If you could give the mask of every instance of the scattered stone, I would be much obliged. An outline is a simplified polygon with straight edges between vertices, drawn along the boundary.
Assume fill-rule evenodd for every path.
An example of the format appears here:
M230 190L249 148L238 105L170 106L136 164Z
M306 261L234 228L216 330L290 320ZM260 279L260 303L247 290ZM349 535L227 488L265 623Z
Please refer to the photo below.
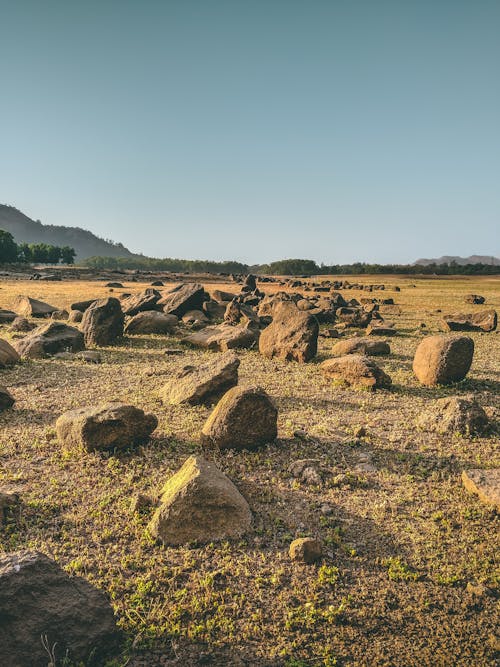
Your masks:
M84 338L82 333L77 329L60 322L52 321L37 328L29 334L17 342L15 347L20 356L26 358L41 358L54 355L58 353L71 351L76 352L84 349Z
M289 555L292 560L299 563L312 564L321 559L322 555L322 543L315 538L309 537L295 539L290 545L289 550Z
M57 310L52 312L51 317L52 320L68 320L69 316L69 315L68 311L63 309L64 310Z
M149 288L138 294L129 296L121 302L121 308L125 316L135 316L139 313L143 312L160 311L162 306L157 305L161 297L161 293L154 289Z
M340 332L336 329L326 329L321 331L319 335L322 337L336 339L340 337Z
M226 351L230 349L247 349L251 347L256 343L257 337L257 332L244 325L232 326L226 324L222 324L216 327L208 327L184 338L183 342L200 348L218 351Z
M390 347L388 343L384 341L373 340L368 338L362 337L356 338L350 338L340 341L333 346L331 353L335 356L342 356L350 354L362 354L372 356L386 355L390 354Z
M14 398L7 388L0 384L0 412L5 411L3 410L9 409L13 406L15 402Z
M317 320L306 312L299 311L294 303L284 302L277 305L273 311L273 319L270 325L261 333L259 341L259 349L262 355L268 358L276 357L288 361L293 360L301 363L310 361L316 355L319 327Z
M327 377L345 382L349 386L368 389L390 388L393 380L369 358L365 356L354 354L350 354L340 357L326 360L320 366L321 370Z
M366 332L366 336L394 336L397 334L397 330L391 327L387 326L380 325L376 325L372 323L367 327Z
M497 326L497 314L495 310L491 309L471 314L457 313L449 315L445 315L441 321L443 331L483 331L487 332L494 331Z
M468 303L480 305L485 303L485 297L483 296L473 294L469 294L468 296L467 294L464 300Z
M365 312L362 308L352 307L341 307L336 309L335 314L338 320L346 326L364 328L368 326L372 319L372 313Z
M424 338L417 347L413 362L413 370L417 378L423 385L432 386L440 384L448 384L463 380L470 368L474 352L474 343L471 338L464 336L449 335L445 336L437 335Z
M35 329L37 325L31 322L23 317L16 317L12 322L10 329L11 332L21 332L26 333L31 331Z
M164 312L168 314L173 314L180 318L188 312L195 309L201 310L204 302L209 298L202 285L195 283L186 283L180 285L158 301L158 305L162 306Z
M96 300L97 299L89 299L91 300L87 300L73 303L70 307L70 311L76 310L82 312L82 313L90 307Z
M234 352L226 352L213 360L195 367L189 366L184 369L160 391L160 399L167 404L178 404L187 403L192 405L210 402L216 400L231 388L238 384L238 369L240 362Z
M66 447L83 447L89 451L111 449L120 449L147 442L158 424L156 416L146 413L137 407L117 402L110 402L98 407L82 408L69 411L60 416L56 422L56 429L59 442Z
M0 488L0 526L5 525L11 518L15 518L19 513L20 501L19 493L13 493L4 489Z
M215 446L221 449L255 449L267 443L274 441L277 436L277 408L265 391L258 387L240 387L236 386L229 390L222 398L214 409L202 429L201 439L202 445Z
M319 466L319 459L302 459L293 462L290 466L289 470L293 477L307 484L314 485L320 485L322 482L322 478Z
M105 284L105 287L110 288L116 288L123 289L123 284L119 282L109 282Z
M84 313L81 325L85 340L86 345L106 346L112 344L123 335L124 317L119 300L115 298L111 297L95 301Z
M74 354L75 358L83 361L87 363L98 364L102 363L102 358L101 354L97 351L91 350L85 350Z
M176 546L193 542L204 543L241 536L249 529L252 518L249 505L231 481L212 463L199 456L191 456L176 474L167 481L161 492L160 504L148 526L148 530L151 535L168 545Z
M453 397L445 397L436 401L427 408L417 419L417 426L424 429L441 433L458 433L462 435L470 435L482 433L488 425L488 418L484 410L473 398Z
M0 614L1 622L0 665L16 667L71 664L102 665L118 646L118 634L112 610L104 594L80 577L70 577L52 560L43 554L35 551L20 551L0 555ZM50 659L42 641L53 651L54 661Z
M15 321L18 316L15 312L3 309L0 309L0 324L9 324Z
M18 353L14 347L10 343L3 339L0 339L0 368L5 368L14 365L20 361L20 357Z
M124 330L124 334L168 334L173 333L178 323L178 318L174 315L168 315L162 312L152 310L140 312L131 318L127 323Z
M470 492L478 495L479 499L484 503L493 505L500 510L500 467L493 469L471 469L462 472L462 481L465 488Z
M163 352L165 355L170 356L175 356L184 354L184 351L180 349L176 348L165 348Z
M182 318L183 323L191 327L192 329L197 330L201 329L205 327L209 324L209 319L205 313L201 310L189 310Z
M41 301L25 296L18 296L16 301L15 308L19 315L26 317L49 317L51 314L59 309Z

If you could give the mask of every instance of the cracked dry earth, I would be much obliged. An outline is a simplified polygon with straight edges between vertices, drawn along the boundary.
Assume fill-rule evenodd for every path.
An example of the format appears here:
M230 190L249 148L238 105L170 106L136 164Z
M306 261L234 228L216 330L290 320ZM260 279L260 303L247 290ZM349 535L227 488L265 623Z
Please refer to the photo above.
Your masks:
M102 365L50 359L27 361L1 373L1 381L16 397L15 409L0 414L0 483L22 494L22 518L0 530L0 550L37 549L56 559L68 573L81 576L108 594L125 637L122 655L109 664L142 667L158 665L229 665L303 667L343 665L384 666L484 666L497 664L500 637L498 633L498 518L495 510L464 490L460 478L462 469L498 467L500 414L500 334L470 333L476 345L472 367L465 381L450 387L420 387L411 370L413 354L423 335L418 324L426 322L426 331L437 332L438 308L445 312L500 307L500 279L423 279L378 276L374 281L401 286L399 294L388 290L375 296L393 296L403 313L385 316L394 321L399 334L390 339L391 355L376 360L393 379L393 389L370 393L346 389L324 378L318 368L336 341L321 337L317 359L307 364L267 360L254 350L240 351L240 384L259 384L274 398L279 409L278 440L256 452L206 452L246 496L255 518L251 532L241 540L188 548L170 548L154 544L144 531L151 513L130 513L130 498L137 492L155 493L190 454L200 450L199 434L211 408L161 405L157 392L179 368L210 358L213 353L186 349L181 356L165 356L165 347L180 347L176 336L129 336L119 345L102 349ZM158 416L159 425L148 445L117 454L65 451L55 439L54 421L63 411L112 399L124 400ZM492 426L483 436L471 438L423 432L414 425L418 415L434 398L472 393L487 412ZM0 306L7 309L21 292L63 308L73 301L109 294L100 283L75 281L52 284L0 282ZM319 537L325 546L323 561L312 566L290 562L287 551L292 538L310 535ZM294 477L289 466L299 459L310 459L316 474ZM467 292L486 296L485 306L463 304ZM147 285L125 282L125 290L134 293ZM0 336L11 341L7 325ZM353 290L348 297L366 296Z

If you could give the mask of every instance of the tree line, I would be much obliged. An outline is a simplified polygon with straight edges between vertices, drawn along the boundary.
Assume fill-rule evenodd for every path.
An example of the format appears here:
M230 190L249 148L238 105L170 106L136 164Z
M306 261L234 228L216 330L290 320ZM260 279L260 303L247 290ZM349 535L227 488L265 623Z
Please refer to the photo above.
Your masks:
M224 273L245 274L305 276L318 275L365 275L381 274L422 275L500 275L500 266L479 263L462 265L456 263L419 265L415 264L374 264L357 262L351 264L335 265L317 264L314 260L304 259L285 259L266 264L250 265L234 261L187 260L170 258L159 259L138 256L131 258L99 257L90 257L83 261L86 266L99 270L121 270L132 269L148 271L166 271L180 273Z
M13 236L10 232L4 230L0 230L0 264L28 263L36 263L57 264L60 262L64 264L73 264L76 254L75 250L69 246L56 246L44 243L16 243Z

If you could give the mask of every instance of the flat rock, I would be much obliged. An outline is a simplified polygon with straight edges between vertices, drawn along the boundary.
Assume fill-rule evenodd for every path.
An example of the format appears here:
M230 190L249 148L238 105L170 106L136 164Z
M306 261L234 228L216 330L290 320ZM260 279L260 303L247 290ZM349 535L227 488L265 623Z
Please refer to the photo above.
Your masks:
M240 536L248 530L251 524L252 516L247 502L234 485L215 465L199 456L191 456L177 472L166 483L161 491L160 504L148 526L148 532L155 538L168 545L177 546L193 542L198 543L206 543Z
M127 316L134 316L142 312L157 311L161 311L162 307L157 304L161 297L161 293L155 289L149 288L144 291L136 295L133 295L125 299L121 303L122 312Z
M117 648L119 636L111 607L103 593L92 586L81 577L71 577L54 561L41 553L32 550L0 555L0 613L1 623L0 664L6 667L46 667L50 660L40 638L46 638L46 643L54 652L57 665L66 664L66 659L73 664L84 664L88 667L104 665L106 657L112 655Z
M487 332L494 331L497 326L497 314L495 310L491 309L475 313L457 313L443 316L442 323L442 329L452 331L482 331Z
M327 377L345 382L349 386L368 389L390 388L392 382L390 377L369 358L362 355L350 354L340 357L326 360L320 366L321 370Z
M174 315L168 315L162 312L150 310L141 312L133 316L126 324L124 331L125 334L169 334L173 332L178 323L178 318Z
M62 352L66 352L70 351L74 352L83 350L85 346L83 334L78 329L69 326L61 322L53 321L38 327L29 334L17 342L15 347L21 357L30 358L42 358Z
M175 315L180 318L189 311L195 309L201 310L204 302L209 298L201 284L193 283L186 283L180 285L159 300L158 304L162 307L165 313Z
M160 392L160 399L167 404L180 404L185 403L193 405L210 402L216 400L228 390L238 384L238 369L240 362L234 352L225 352L214 359L197 367L189 366L178 373L175 378L165 385Z
M253 330L243 325L233 326L226 324L222 324L216 327L207 327L184 338L183 342L187 343L196 347L218 351L226 351L232 349L246 349L251 347L256 343L257 337L257 333Z
M13 322L18 316L15 312L3 309L0 309L0 324L9 324Z
M438 335L436 336L428 336L421 341L417 348L413 362L413 370L417 378L423 385L432 386L457 382L464 379L471 366L474 352L474 343L472 339L466 336L450 335Z
M83 448L90 451L96 450L119 449L147 442L152 432L157 427L158 421L154 415L145 413L137 407L117 402L111 402L97 407L83 408L69 411L60 416L56 422L56 430L59 442L66 447Z
M240 387L236 386L226 392L214 409L202 429L201 440L202 444L227 449L255 449L267 443L274 441L277 436L277 418L278 412L276 406L264 390L258 387Z
M15 307L18 314L25 317L49 317L51 314L60 309L56 307L36 299L26 296L17 296Z
M335 356L341 356L349 354L362 354L370 356L390 355L390 347L388 343L384 341L379 341L364 337L355 337L339 341L333 346L331 353Z
M472 493L476 494L482 502L493 505L500 510L500 468L494 469L471 469L462 472L462 481L465 488Z
M444 397L433 402L417 419L417 426L424 429L440 433L458 433L462 435L467 435L478 434L484 431L488 424L488 418L484 410L474 399L461 397Z

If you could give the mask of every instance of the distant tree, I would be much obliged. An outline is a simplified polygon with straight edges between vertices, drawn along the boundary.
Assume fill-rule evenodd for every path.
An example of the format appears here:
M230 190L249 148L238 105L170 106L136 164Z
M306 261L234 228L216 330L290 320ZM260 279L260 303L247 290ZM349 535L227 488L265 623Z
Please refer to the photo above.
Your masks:
M19 261L26 262L28 263L32 261L32 254L30 246L28 243L21 243L18 247L19 252L18 255Z
M0 263L13 263L18 261L18 257L19 251L18 247L11 233L4 230L0 230Z
M60 250L62 263L69 265L74 264L74 260L76 255L74 248L67 246L63 246Z

